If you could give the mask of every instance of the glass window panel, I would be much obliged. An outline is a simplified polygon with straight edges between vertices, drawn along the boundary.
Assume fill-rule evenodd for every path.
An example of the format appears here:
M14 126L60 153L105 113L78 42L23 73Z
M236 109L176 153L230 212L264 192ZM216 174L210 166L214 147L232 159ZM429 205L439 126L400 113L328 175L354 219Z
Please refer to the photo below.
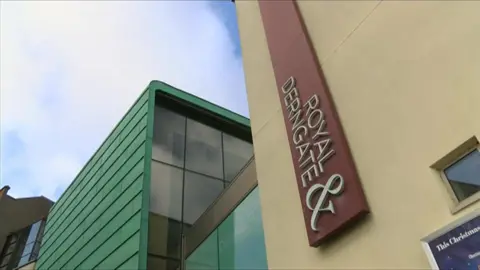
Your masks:
M157 255L168 256L178 258L180 257L182 206L183 170L154 161L152 161L152 176L150 194L149 242L149 252Z
M34 260L37 259L37 255L38 256L41 245L41 243L42 242L39 241L35 242L35 244L34 248L32 252L32 258L30 259Z
M22 256L18 264L18 266L22 266L26 264L30 261L30 255L32 254L27 254L23 256Z
M27 244L23 250L22 255L22 257L26 256L26 255L31 253L33 250L33 248L35 244L35 242L34 242Z
M14 244L17 240L17 236L18 235L12 234L9 239L9 243L12 244Z
M480 153L477 149L468 154L464 157L449 167L444 171L445 175L449 182L453 190L459 201L461 201L480 191Z
M0 261L0 266L2 266L7 265L11 257L11 254L10 254L6 256L5 256L1 262Z
M161 107L157 106L156 105L154 115L154 133L152 149L152 158L163 162L181 167L183 167L184 163L185 132L185 124L186 118L183 116Z
M221 132L201 123L188 119L187 120L186 162L186 168L193 171L212 176L218 178L223 179L223 167L221 145Z
M15 250L16 243L15 242L12 244L10 244L6 252L6 253L10 253L13 252L14 248Z
M156 214L161 215L181 222L182 200L182 188L183 170L167 165L158 162L152 161L151 172L151 182L150 211Z
M267 265L263 226L260 207L258 188L250 193L245 199L218 228L219 242L219 247L220 269L268 269Z
M40 229L37 237L37 241L41 242L43 238L45 228L46 224L45 220L42 220L41 223Z
M147 269L152 270L178 270L181 263L177 261L164 259L152 256L148 256L147 263Z
M30 243L36 241L41 224L41 221L34 223L31 227L28 235L27 242L25 243Z
M151 185L150 208L149 229L149 252L158 255L179 258L181 241L181 229L183 178L183 170L167 165L158 162L152 161L152 166L151 170L152 174Z
M253 146L249 143L241 140L230 135L224 133L223 136L224 161L225 171L225 181L231 181L245 165L253 155Z
M152 254L162 256L175 258L180 259L181 241L181 231L182 227L180 222L154 213L150 213L149 220L149 231L148 252Z
M216 230L186 259L185 264L185 270L215 270L219 269L218 264L218 239L217 232Z
M183 220L185 223L192 224L197 220L219 195L222 191L224 186L223 181L218 180L214 179L201 175L189 172L185 172L184 209L184 216Z

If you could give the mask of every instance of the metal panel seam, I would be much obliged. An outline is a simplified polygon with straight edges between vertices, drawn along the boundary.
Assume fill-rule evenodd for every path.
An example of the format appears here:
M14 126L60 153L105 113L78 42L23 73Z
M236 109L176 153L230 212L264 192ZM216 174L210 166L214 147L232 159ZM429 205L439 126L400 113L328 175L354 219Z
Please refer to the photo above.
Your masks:
M76 178L80 175L79 173L72 183L77 181L82 182L86 179L85 187L89 183L91 178L90 179L86 178L86 177L98 163L105 153L109 150L113 143L108 144L105 149L105 150L98 158L95 162L89 169L82 178ZM111 141L115 141L120 136L127 126L131 124L133 120L140 113L146 102L140 106L138 111L135 112L125 125L119 132ZM56 207L61 207L58 211L64 208L67 209L78 196L78 194L72 195L79 188L80 184L77 184L72 190L66 198L61 202L71 199L71 196L75 196L68 204L68 205L64 207L63 202L61 206ZM47 227L45 233L49 232L51 227L55 224L58 219L54 219L56 220L52 220L52 225L48 224L48 229ZM127 136L132 132L144 116L142 116L136 125L128 132ZM60 213L50 211L49 217L50 215L53 217ZM126 136L125 138L119 141L119 146L127 138ZM84 167L85 168L90 164L87 162ZM99 168L97 169L93 175L94 175L98 172ZM108 136L105 142L110 139ZM125 116L129 116L128 112ZM94 156L98 153L94 153L93 156ZM63 198L61 197L58 202ZM64 209L61 213L65 212Z
M104 177L113 165L114 164L118 161L119 161L123 154L127 151L128 147L124 149L123 149L121 153L119 155L113 162L110 166L103 174L100 178ZM58 238L54 238L56 239L52 241L54 242L47 241L54 235L55 235L55 230L52 235L44 241L44 244L50 243L50 245L44 247L42 244L42 249L51 247L57 240L58 242ZM77 207L81 204L77 204L62 221L57 227L58 230L60 227L70 216L73 211L77 209ZM104 184L101 188L104 188L112 179L118 171L120 171L121 167L120 166ZM145 126L137 135L132 141L132 142L136 142L137 139L141 136L145 129ZM144 143L144 141L140 143L139 147L135 148L133 152L135 153ZM87 190L87 194L91 192L99 181L92 186L91 190ZM126 159L123 163L120 164L124 165L130 159ZM83 209L79 211L82 213ZM60 234L61 232L56 231ZM89 182L91 182L92 177ZM134 130L133 128L132 131Z
M108 135L106 138L94 153L90 159L86 162L84 167L82 169L77 175L78 176L83 173L83 172L86 167L86 165L90 163L94 158L97 153L105 144L109 138L119 126L135 106L143 97L148 88L147 89L142 92L142 93L135 101L127 111L127 112L112 130ZM50 210L51 214L57 208L55 203ZM64 190L67 190L72 186L75 181L74 181ZM61 200L66 192L64 192L57 201L57 202ZM73 178L76 179L76 178L77 177Z
M148 94L147 125L146 129L145 152L145 159L142 195L142 204L141 215L139 253L138 269L147 269L148 246L149 224L150 195L151 183L151 164L152 152L154 120L155 92L153 88L150 86L147 88Z

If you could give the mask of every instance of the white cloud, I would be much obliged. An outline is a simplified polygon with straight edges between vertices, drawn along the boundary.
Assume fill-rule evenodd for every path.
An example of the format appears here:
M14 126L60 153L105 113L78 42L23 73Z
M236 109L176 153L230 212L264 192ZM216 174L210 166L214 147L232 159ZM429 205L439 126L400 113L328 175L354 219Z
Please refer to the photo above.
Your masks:
M64 189L70 182L149 82L154 79L161 80L245 115L247 111L241 60L234 56L235 47L224 24L211 8L211 3L195 1L124 1L120 2L102 1L54 1L50 2L30 1L1 1L0 6L0 79L1 135L2 141L1 176L4 183L12 187L11 193L20 196L44 195L56 199L59 190ZM17 134L24 147L13 145L9 148L23 148L14 157L4 153L3 148L11 142L6 138L9 133Z

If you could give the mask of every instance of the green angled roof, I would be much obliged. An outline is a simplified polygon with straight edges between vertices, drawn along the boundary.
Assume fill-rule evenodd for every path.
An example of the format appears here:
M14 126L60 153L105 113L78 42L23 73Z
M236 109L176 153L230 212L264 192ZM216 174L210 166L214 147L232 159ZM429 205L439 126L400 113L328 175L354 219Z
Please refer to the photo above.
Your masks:
M250 129L249 119L164 83L153 80L129 109L50 210L36 269L72 269L76 268L89 269L97 268L112 269L146 269L150 176L150 160L152 148L153 122L153 112L156 95L161 94L194 108L208 113L245 129Z

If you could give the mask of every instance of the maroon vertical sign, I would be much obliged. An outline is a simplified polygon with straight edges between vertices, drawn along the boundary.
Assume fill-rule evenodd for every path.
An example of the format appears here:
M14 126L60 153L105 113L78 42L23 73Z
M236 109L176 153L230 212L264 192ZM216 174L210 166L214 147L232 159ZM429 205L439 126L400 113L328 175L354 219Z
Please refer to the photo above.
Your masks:
M297 6L295 0L283 0L281 1L259 1L259 4L284 117L302 206L310 246L317 247L324 241L370 212L353 160L351 153L330 93Z

